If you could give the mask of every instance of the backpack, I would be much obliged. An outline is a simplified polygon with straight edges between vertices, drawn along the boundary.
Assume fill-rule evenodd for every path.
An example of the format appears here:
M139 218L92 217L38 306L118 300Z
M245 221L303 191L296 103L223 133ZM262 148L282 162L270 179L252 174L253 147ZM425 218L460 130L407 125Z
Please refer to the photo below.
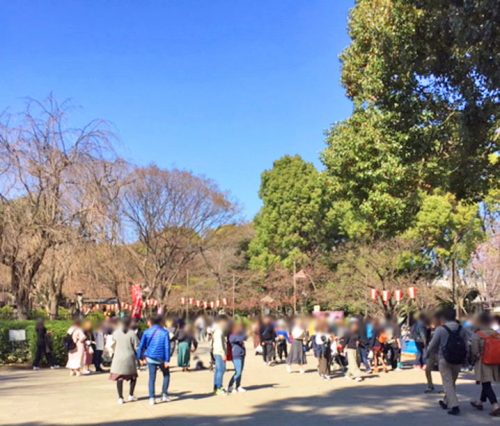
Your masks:
M442 326L448 333L448 338L445 345L443 349L443 356L446 361L451 364L459 365L464 363L466 358L467 352L466 343L464 339L460 334L462 328L460 324L456 331L452 331L445 325Z
M70 333L67 333L64 338L63 341L64 348L66 351L67 352L71 352L75 350L76 348L76 344L73 339L73 333L69 334Z
M500 365L500 334L496 333L489 336L479 331L476 332L479 336L484 342L483 351L481 361L483 364L493 366Z

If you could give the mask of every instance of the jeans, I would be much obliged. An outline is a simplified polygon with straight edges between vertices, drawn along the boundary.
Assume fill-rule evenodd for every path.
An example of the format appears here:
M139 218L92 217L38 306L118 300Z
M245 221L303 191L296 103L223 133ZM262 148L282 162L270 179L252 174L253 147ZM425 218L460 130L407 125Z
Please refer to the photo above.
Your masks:
M232 360L235 370L234 374L231 378L228 387L230 388L234 386L237 390L241 385L242 373L244 366L244 358L236 358Z
M223 386L223 376L225 372L226 366L222 356L220 355L214 355L215 361L214 383L214 390L221 389Z
M417 366L423 367L425 364L425 358L424 343L422 342L417 342L415 341L416 348L417 350L417 354L415 364Z
M369 349L366 347L359 347L358 349L361 362L364 364L366 373L367 372L371 372L371 367L370 362L368 358Z
M162 372L163 376L162 389L162 395L167 395L170 379L170 369L165 367L163 363L159 364L152 363L148 363L149 381L148 385L149 391L149 398L155 398L155 386L157 370L159 368Z

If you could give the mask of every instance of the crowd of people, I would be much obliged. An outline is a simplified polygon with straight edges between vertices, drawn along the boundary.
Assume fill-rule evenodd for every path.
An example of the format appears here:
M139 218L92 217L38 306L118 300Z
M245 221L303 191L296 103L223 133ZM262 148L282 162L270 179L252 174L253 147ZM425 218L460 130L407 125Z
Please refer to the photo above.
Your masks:
M109 378L116 383L119 404L136 400L135 391L139 369L147 369L149 401L151 405L170 401L169 391L172 355L177 352L177 365L181 371L187 372L193 369L213 369L213 395L224 395L235 392L247 392L243 385L243 375L247 353L246 342L252 342L255 354L261 356L265 365L271 367L284 364L289 374L296 369L305 374L309 352L316 360L315 370L323 381L342 376L357 382L380 372L398 371L403 368L401 354L404 339L415 341L416 353L414 368L425 370L426 393L437 392L431 374L434 369L441 373L444 397L437 402L451 415L458 415L460 411L456 390L456 382L460 372L474 370L476 382L482 386L479 398L470 403L476 409L482 411L487 400L491 405L491 416L500 416L500 410L492 384L500 380L499 319L484 312L472 318L457 320L454 309L444 309L431 316L422 313L415 319L411 318L400 321L389 315L381 319L359 316L344 318L319 314L313 317L278 318L268 315L251 321L231 318L223 314L210 318L200 315L194 321L157 315L150 318L144 326L139 321L125 316L121 318L111 317L93 327L91 321L76 319L66 335L65 346L68 352L67 368L73 376L91 374L91 364L95 372L104 372L103 364L110 365ZM33 368L38 370L43 354L52 368L57 368L50 351L51 339L41 320L36 325L38 340ZM201 340L210 342L210 363L207 367L195 353ZM163 378L160 395L156 393L155 382L159 370ZM225 377L227 362L232 362L233 371L230 377ZM124 398L123 381L130 382L128 397Z

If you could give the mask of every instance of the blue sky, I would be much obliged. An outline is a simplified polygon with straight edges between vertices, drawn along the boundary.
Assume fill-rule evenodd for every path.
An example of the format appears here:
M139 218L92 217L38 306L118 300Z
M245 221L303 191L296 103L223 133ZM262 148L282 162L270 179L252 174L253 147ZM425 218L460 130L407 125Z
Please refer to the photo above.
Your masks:
M0 17L0 110L18 111L25 97L45 98L51 91L59 99L71 98L80 107L73 117L76 125L94 118L105 118L113 124L119 139L118 151L128 160L143 165L154 162L163 167L178 167L212 178L240 202L245 217L250 220L261 206L257 193L262 171L271 167L274 160L286 154L298 154L320 166L318 156L324 145L324 131L333 123L347 117L352 109L340 84L340 66L338 55L349 43L346 27L348 11L353 5L351 0L251 0L181 0L133 1L17 0L2 2Z

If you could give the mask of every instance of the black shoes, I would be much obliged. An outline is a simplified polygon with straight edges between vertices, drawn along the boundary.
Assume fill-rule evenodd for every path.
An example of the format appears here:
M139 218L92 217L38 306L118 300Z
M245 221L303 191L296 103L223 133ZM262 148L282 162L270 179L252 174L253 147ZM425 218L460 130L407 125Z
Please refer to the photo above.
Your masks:
M447 404L442 400L439 400L438 402L440 406L443 410L447 410L448 408Z
M452 407L448 412L449 415L458 415L460 414L460 410L458 406L454 407Z

